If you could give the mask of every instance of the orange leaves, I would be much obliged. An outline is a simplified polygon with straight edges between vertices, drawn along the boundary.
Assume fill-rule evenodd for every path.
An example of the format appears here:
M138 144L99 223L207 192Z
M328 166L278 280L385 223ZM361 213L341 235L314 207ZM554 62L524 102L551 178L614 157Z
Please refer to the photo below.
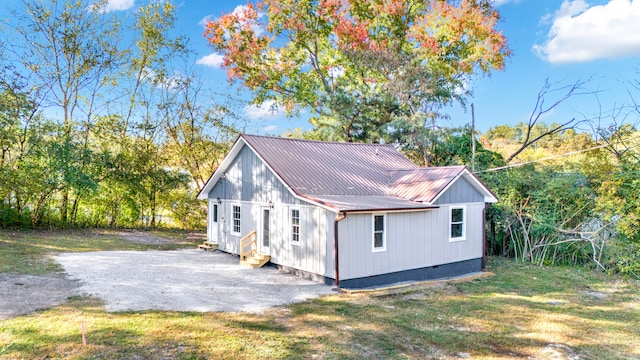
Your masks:
M408 3L402 0L386 0L381 3L380 9L380 13L395 16L404 16L410 7Z
M504 60L510 54L505 37L496 28L499 18L499 13L494 9L487 0L461 0L455 3L438 0L431 0L430 5L431 9L420 16L410 30L411 35L427 49L433 54L444 55L458 59L450 64L458 71L470 73L478 66L482 72L488 72L492 69L501 70L504 66ZM433 38L438 41L438 52L433 46Z
M278 98L279 102L294 101L308 105L345 83L352 87L347 92L364 93L370 89L369 80L384 82L398 77L403 71L399 66L419 68L426 72L433 71L446 78L441 83L455 83L460 76L478 71L486 73L494 69L502 69L509 50L505 38L497 28L499 14L491 5L491 0L257 0L209 22L205 36L214 49L224 56L223 64L231 80L240 80L248 87L258 91L260 98ZM341 68L339 80L333 79L329 69ZM396 60L387 63L383 54L392 54L387 58ZM367 89L354 89L362 85ZM382 84L375 89L384 89Z
M215 20L208 22L206 28L204 36L215 49L222 53L224 57L222 65L228 69L227 74L230 80L240 79L245 78L247 72L256 62L260 55L269 45L269 40L265 36L261 35L263 31L259 23L260 15L253 4L249 3L245 6L239 6L235 8L233 12L221 16Z
M318 16L325 19L325 20L333 18L333 16L341 12L344 6L344 1L340 0L320 0L318 4Z
M369 24L365 21L358 21L344 16L339 18L334 30L334 32L338 40L338 45L344 49L364 49L368 48L369 40L369 32L367 26Z

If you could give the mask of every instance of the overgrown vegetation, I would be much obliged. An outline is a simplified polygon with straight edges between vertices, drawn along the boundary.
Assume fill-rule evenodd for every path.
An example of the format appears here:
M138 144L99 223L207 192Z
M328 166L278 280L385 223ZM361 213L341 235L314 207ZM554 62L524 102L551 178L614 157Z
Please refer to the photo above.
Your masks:
M627 124L609 128L611 132L597 142L585 132L577 132L571 129L558 132L539 141L536 147L525 150L517 157L515 162L528 164L478 174L500 196L500 202L488 210L488 247L492 253L542 265L547 264L585 265L597 267L603 270L619 271L636 277L640 275L640 258L639 247L638 188L635 180L638 174L638 144L640 132ZM511 146L517 147L521 133L518 125L514 127L502 126L490 130L482 141L496 151L509 152ZM539 124L532 128L534 132L542 133L556 125Z
M0 211L0 228L87 227L158 227L203 228L206 208L195 196L227 150L238 131L233 103L218 95L218 104L212 100L212 90L203 88L201 76L192 67L187 38L172 35L176 9L170 1L149 2L133 12L108 12L101 9L107 2L21 0L13 3L12 16L4 25L0 48Z
M539 267L491 257L488 268L496 275L461 283L445 282L377 292L332 295L302 303L274 309L262 315L218 313L137 312L106 313L101 302L95 299L75 297L62 306L3 321L0 325L0 358L123 358L232 359L373 358L396 359L490 358L635 358L640 356L637 345L640 340L640 283L615 276L611 277L596 271L558 266ZM85 323L87 346L82 347L81 326Z
M303 8L288 0L262 0L210 21L205 38L224 58L223 65L231 78L251 92L254 102L270 101L294 114L300 109L311 112L313 129L294 129L283 134L319 140L382 142L393 144L419 165L466 165L475 170L501 200L488 210L488 249L493 253L533 263L587 265L640 277L640 203L638 194L640 166L637 99L639 81L628 82L630 99L594 115L582 114L546 124L541 122L572 96L596 96L587 89L588 80L562 86L545 80L528 121L514 125L497 125L480 135L470 126L451 128L444 126L445 106L468 101L468 79L502 69L511 52L498 26L500 15L489 0L472 0L417 3L410 7L398 0L365 5L360 1L310 2ZM107 3L19 0L3 31L0 59L0 223L0 228L40 228L205 227L206 204L194 199L242 127L241 116L233 101L214 93L194 67L187 39L174 33L176 9L170 1L148 1L133 12L105 12L98 9ZM274 42L275 34L291 35ZM495 123L513 120L496 118Z

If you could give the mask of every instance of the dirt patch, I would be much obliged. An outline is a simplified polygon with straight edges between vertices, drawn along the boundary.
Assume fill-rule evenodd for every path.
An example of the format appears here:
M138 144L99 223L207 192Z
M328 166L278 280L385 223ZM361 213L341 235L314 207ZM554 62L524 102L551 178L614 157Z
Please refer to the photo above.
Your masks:
M80 288L81 284L77 281L71 280L64 274L58 273L40 276L10 273L0 273L0 320L31 313L40 309L46 309L63 304L71 297L81 294ZM52 232L48 231L16 232L8 233L13 237L21 237L28 234L46 238L63 235L71 238L104 237L118 237L133 243L148 245L164 245L190 243L196 244L206 237L206 232L178 232L174 234L168 231L162 235L158 235L151 231L93 229L95 230L73 230ZM45 261L50 258L46 257L36 261Z
M548 344L542 351L540 355L540 359L557 360L555 359L572 360L576 360L581 358L573 350L573 349L566 345L562 344Z
M97 233L103 235L117 236L123 239L133 243L148 245L160 245L177 243L181 243L185 241L195 243L203 241L206 239L206 233L202 232L191 232L174 237L170 236L161 236L148 231L130 230L98 230Z
M17 274L0 273L0 320L30 313L42 309L50 308L61 304L67 301L69 297L79 294L78 293L79 282L67 279L61 275L40 276Z

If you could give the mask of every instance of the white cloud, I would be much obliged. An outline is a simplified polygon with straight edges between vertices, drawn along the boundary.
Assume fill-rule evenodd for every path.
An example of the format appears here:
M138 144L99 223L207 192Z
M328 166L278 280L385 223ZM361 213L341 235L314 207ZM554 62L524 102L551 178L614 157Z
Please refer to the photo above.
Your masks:
M132 8L134 5L135 0L109 0L103 5L99 6L95 4L89 7L93 10L102 13L108 13L114 11L123 11Z
M256 119L273 118L285 115L285 111L280 107L272 100L268 100L259 105L249 105L244 108L244 110L247 116L252 119Z
M212 15L208 15L206 16L198 22L199 25L203 27L206 27L207 23L214 20L216 18Z
M262 131L264 133L271 133L275 132L278 128L278 126L276 125L271 125L263 128Z
M241 22L247 23L251 25L251 28L254 32L256 36L261 36L264 32L265 28L254 20L250 19L243 19L243 14L247 9L247 5L239 5L234 8L233 14L237 16L241 19ZM258 13L258 20L264 16L264 13Z
M640 0L611 0L606 4L589 7L585 0L565 0L555 14L551 28L547 36L547 41L543 44L534 46L533 51L543 59L552 63L567 63L586 62L598 59L611 58L617 58L640 55L640 11Z
M577 15L583 12L589 8L589 5L583 0L564 0L560 8L555 12L554 16L554 20L570 17Z
M254 32L258 36L264 34L265 30L264 26L255 20L251 19L244 19L244 12L248 7L245 5L237 5L232 12L232 14L238 16L240 20L241 25L249 24ZM197 23L203 27L206 27L207 23L211 21L215 21L220 19L211 15L207 15ZM257 15L259 19L265 16L265 13L259 11Z
M493 3L494 6L496 7L509 3L517 3L521 1L519 0L494 0Z
M213 53L208 55L207 55L200 58L196 60L196 64L203 65L211 67L215 67L218 68L222 66L223 60L224 59L223 55L217 54L218 53Z

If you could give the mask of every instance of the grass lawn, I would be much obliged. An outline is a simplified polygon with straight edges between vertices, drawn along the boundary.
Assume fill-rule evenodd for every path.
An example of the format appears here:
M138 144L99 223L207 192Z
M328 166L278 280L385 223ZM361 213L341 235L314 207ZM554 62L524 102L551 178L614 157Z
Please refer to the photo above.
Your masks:
M585 269L524 265L493 257L489 262L489 269L496 275L467 282L426 284L384 291L336 294L297 304L274 309L262 315L215 313L144 312L106 313L99 299L81 297L71 298L65 305L0 322L0 359L60 358L197 359L421 359L462 358L485 359L508 358L565 359L621 359L640 358L640 282ZM84 235L61 233L41 242L35 250L16 245L16 239L5 232L0 232L0 271L39 274L61 270L46 258L52 252L100 249L133 249L150 248L106 236L79 241ZM41 234L22 233L21 237L41 240ZM87 346L82 345L81 326L85 323Z
M171 250L183 248L194 248L197 241L187 240L188 232L175 230L158 230L146 232L151 236L157 236L168 239L167 243L156 245L137 244L126 240L117 232L106 230L31 231L14 231L2 230L0 234L0 273L7 272L35 275L41 275L49 273L61 272L62 268L49 256L57 253L118 250Z

